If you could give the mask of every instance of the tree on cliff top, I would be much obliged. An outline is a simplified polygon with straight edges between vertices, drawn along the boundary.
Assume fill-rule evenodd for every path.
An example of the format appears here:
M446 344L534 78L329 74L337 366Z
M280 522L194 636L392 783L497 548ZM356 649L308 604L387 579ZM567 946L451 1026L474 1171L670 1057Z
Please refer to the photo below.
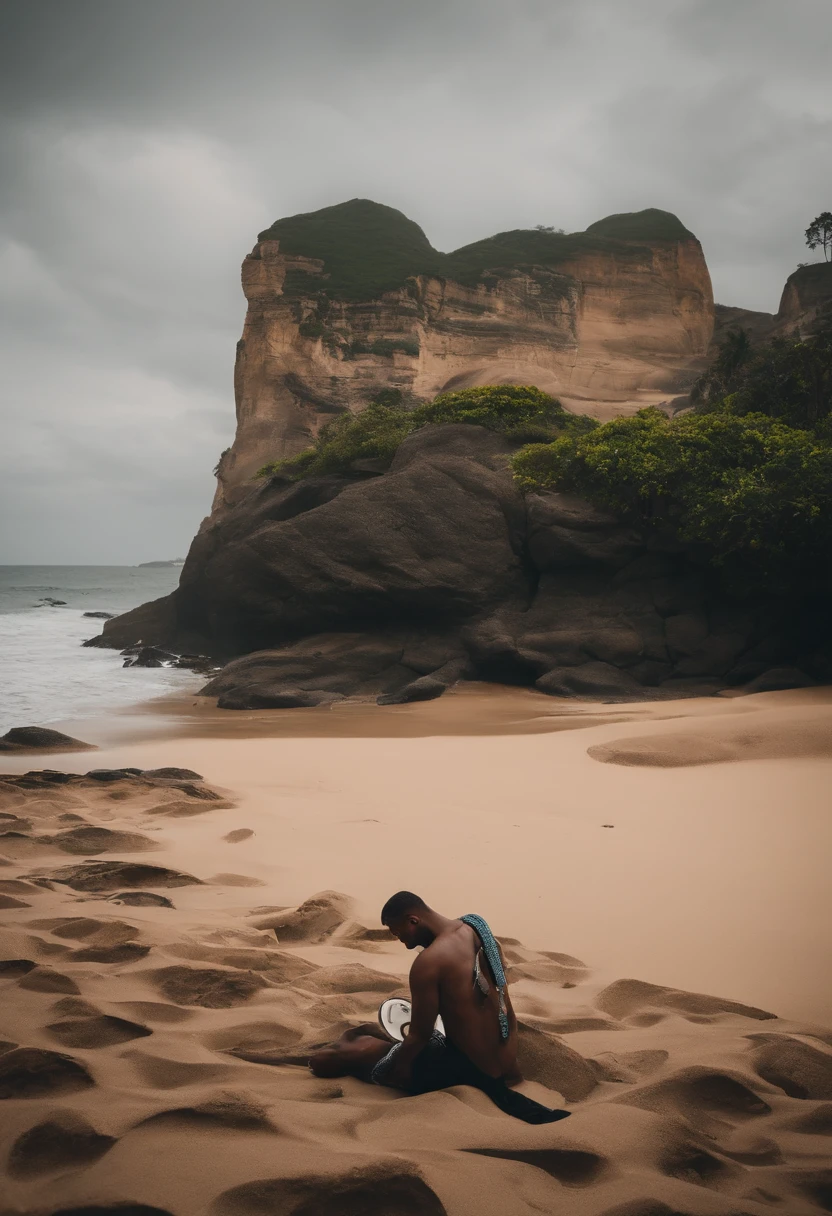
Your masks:
M806 245L811 249L822 247L825 260L829 261L832 254L832 212L827 211L820 214L814 219L805 232Z

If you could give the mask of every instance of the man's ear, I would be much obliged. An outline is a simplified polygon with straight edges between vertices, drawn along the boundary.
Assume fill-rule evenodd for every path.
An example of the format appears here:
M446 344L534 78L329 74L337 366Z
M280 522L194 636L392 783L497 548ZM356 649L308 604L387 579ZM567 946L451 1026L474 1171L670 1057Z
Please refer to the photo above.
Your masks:
M412 913L408 915L408 921L413 927L417 926L420 922L420 918L416 915Z

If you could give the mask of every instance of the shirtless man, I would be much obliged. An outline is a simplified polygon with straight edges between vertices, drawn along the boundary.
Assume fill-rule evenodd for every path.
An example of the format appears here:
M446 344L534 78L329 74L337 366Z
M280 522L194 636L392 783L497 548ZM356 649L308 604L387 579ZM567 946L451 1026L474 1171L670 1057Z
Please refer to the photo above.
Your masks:
M314 1075L329 1077L350 1075L415 1093L468 1083L484 1090L505 1111L530 1122L552 1122L569 1112L553 1112L507 1088L523 1080L517 1066L517 1021L506 990L500 990L486 960L482 939L471 925L439 914L412 892L401 891L389 899L382 910L381 921L410 950L423 947L409 972L412 1004L410 1030L401 1044L393 1043L377 1025L365 1024L348 1030L336 1045L317 1051L309 1061ZM443 1018L445 1037L434 1031L438 1014Z

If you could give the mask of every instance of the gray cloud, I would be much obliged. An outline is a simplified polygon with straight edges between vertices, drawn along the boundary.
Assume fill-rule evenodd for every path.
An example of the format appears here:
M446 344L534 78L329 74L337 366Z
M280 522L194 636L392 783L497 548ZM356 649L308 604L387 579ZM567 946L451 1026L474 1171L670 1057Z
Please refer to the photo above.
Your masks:
M233 434L232 363L244 312L237 269L258 231L277 217L362 195L396 206L421 223L436 247L450 249L498 230L544 222L576 230L607 213L656 205L676 212L702 240L720 301L773 311L786 275L809 255L801 236L810 218L831 204L832 99L828 86L828 0L560 0L306 0L141 0L8 0L0 9L0 241L2 332L0 561L137 561L181 552L210 504L213 463Z

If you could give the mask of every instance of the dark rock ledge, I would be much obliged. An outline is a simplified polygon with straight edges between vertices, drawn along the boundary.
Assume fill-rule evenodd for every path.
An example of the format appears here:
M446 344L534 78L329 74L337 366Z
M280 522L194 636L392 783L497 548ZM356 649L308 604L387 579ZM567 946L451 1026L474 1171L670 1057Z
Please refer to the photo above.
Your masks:
M294 484L276 479L256 484L236 508L206 521L193 543L177 592L107 622L96 644L121 649L142 644L213 656L227 664L202 690L230 709L321 705L349 695L374 696L386 704L436 697L458 680L481 680L534 687L550 695L617 701L713 694L733 686L755 691L806 685L832 678L832 656L819 613L802 604L729 599L703 561L677 544L649 539L584 501L561 493L521 496L507 466L511 448L501 436L476 426L452 425L422 429L403 443L387 473L363 479L329 476Z

